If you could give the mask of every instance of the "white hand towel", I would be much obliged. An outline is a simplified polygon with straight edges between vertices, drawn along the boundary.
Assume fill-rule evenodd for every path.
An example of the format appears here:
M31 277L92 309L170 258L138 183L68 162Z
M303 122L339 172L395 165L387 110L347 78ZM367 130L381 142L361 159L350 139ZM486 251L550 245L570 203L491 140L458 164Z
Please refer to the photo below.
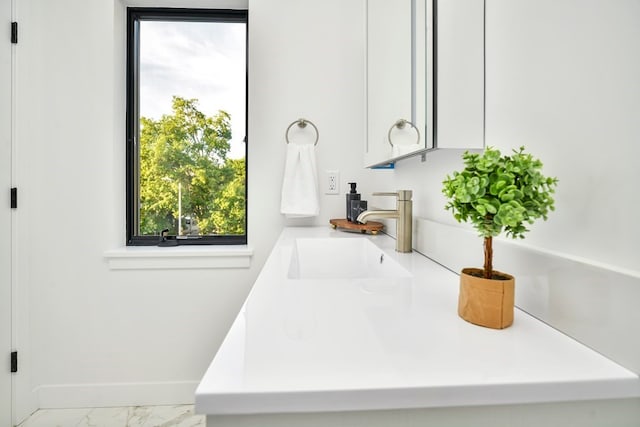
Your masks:
M304 217L317 216L319 213L319 198L315 152L315 146L311 144L300 144L288 143L287 149L284 176L282 188L281 203L281 213L289 217Z

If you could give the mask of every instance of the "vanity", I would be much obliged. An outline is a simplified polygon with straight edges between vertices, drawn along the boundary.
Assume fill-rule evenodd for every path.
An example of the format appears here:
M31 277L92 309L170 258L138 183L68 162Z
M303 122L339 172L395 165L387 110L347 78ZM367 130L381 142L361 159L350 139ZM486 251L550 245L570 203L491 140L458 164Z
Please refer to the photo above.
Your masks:
M504 330L485 329L468 323L457 316L458 275L418 253L396 253L394 239L385 235L368 236L320 227L285 227L225 339L196 391L196 413L207 414L208 426L410 426L432 422L436 425L511 425L564 425L557 420L579 421L576 425L602 425L603 417L611 421L624 405L636 405L640 390L639 376L516 308L514 326Z

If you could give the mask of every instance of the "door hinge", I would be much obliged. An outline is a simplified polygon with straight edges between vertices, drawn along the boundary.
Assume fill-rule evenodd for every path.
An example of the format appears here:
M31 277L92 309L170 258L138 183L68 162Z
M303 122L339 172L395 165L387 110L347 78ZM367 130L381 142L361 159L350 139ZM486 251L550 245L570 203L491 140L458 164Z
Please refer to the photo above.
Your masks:
M13 351L12 353L11 351L11 373L16 373L18 370L18 355L17 351Z
M16 209L17 207L17 189L18 188L15 187L11 188L10 205L10 206L12 209Z
M13 44L17 44L18 42L18 23L16 22L12 22L11 25L11 43Z

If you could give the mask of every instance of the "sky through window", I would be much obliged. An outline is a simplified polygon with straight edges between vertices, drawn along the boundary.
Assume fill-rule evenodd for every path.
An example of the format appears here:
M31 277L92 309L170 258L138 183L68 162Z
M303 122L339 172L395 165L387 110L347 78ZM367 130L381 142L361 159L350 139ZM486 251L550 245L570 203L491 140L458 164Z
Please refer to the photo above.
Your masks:
M229 157L240 158L245 156L244 140L246 129L246 112L245 108L246 96L246 25L241 23L202 22L141 21L140 26L140 116L157 119L164 114L171 114L172 96L176 95L188 99L195 98L199 100L198 109L209 116L214 116L219 109L225 111L231 115L232 136Z

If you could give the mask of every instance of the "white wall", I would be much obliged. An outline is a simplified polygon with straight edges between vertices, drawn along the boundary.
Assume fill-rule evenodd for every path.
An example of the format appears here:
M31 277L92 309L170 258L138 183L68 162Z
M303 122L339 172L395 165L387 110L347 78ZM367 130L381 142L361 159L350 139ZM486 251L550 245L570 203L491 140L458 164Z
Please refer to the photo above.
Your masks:
M640 273L640 229L636 226L640 201L640 192L634 188L640 177L637 161L640 156L640 54L640 3L634 0L597 1L524 1L489 0L487 7L487 143L502 148L526 145L544 160L547 172L560 178L557 195L557 212L552 214L548 223L535 227L527 241L532 245L540 246Z
M357 181L359 190L372 191L367 182L372 172L361 167L364 143L364 3L360 0L339 1L285 0L256 1L250 1L250 69L249 190L250 216L256 225L272 237L278 234L283 221L288 225L326 225L329 218L345 218L345 194L348 190L347 182ZM311 120L318 128L320 137L316 150L320 180L325 170L340 170L340 195L322 195L320 216L312 219L290 219L285 221L279 213L281 184L286 145L284 132L291 123L301 117ZM310 139L314 136L313 130L307 127ZM291 132L290 140L295 140L296 133Z
M319 169L339 169L342 194L349 180L363 181L369 172L362 169L363 102L363 18L361 0L304 1L292 0L253 1L250 6L249 160L249 242L254 251L250 269L126 271L110 271L102 253L124 244L124 12L118 0L93 1L90 6L83 0L21 0L17 11L22 31L17 53L17 180L21 190L21 206L17 218L17 274L22 296L18 305L24 315L18 330L24 341L24 363L32 374L20 377L26 391L19 394L22 415L37 407L190 402L196 385L216 351L285 222L278 210L285 149L284 133L288 124L302 116L313 121L321 132L317 150ZM329 218L344 216L344 194L323 197L320 218L293 221L289 224L327 224Z

